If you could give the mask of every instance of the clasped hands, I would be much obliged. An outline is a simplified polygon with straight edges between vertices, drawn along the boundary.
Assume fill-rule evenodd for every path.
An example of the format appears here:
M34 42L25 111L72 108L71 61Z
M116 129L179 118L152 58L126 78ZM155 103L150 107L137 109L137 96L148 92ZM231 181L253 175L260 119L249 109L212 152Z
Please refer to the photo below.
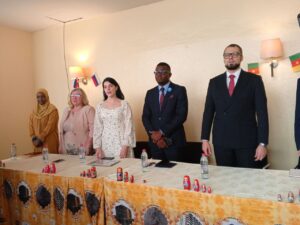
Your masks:
M167 143L166 142L162 133L163 132L157 131L152 131L151 134L151 138L153 143L156 144L159 149L163 149L168 147Z
M42 147L43 145L43 141L39 138L37 136L33 136L32 138L32 142L35 147Z

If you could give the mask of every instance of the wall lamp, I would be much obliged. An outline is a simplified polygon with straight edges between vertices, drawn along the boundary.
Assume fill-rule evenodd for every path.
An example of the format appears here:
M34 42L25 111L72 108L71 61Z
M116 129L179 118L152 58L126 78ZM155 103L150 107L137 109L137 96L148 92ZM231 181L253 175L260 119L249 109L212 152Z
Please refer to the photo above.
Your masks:
M260 54L262 59L268 60L270 63L271 71L271 75L273 78L274 74L274 67L275 69L278 65L278 59L283 56L283 49L282 44L280 38L277 38L273 39L263 40L261 43L261 50Z
M91 76L91 69L89 68L85 68L78 66L70 66L69 69L69 73L72 77L74 79L79 79L79 81L80 81L85 85L87 85L88 81L88 80Z

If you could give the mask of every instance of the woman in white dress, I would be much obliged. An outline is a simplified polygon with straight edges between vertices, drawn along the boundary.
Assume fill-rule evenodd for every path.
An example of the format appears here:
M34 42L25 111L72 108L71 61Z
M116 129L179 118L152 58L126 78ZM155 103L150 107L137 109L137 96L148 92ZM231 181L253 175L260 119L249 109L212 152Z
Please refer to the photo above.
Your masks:
M105 100L97 105L94 123L93 145L96 150L96 156L99 158L109 157L120 158L133 157L133 152L132 148L135 147L136 141L135 137L135 133L131 108L128 102L124 100L124 96L119 85L115 79L108 77L102 81L104 99Z

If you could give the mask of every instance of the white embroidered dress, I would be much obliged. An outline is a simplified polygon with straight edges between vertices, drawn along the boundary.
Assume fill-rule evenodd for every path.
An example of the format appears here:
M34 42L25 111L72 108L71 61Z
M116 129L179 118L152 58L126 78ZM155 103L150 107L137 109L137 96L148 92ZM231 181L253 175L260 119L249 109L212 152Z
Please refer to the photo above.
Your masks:
M94 124L93 145L94 148L100 148L103 150L105 157L119 157L122 146L129 146L127 157L133 157L133 152L132 148L135 147L136 142L135 133L131 108L127 101L123 100L121 102L121 106L111 109L105 107L103 103L97 104Z

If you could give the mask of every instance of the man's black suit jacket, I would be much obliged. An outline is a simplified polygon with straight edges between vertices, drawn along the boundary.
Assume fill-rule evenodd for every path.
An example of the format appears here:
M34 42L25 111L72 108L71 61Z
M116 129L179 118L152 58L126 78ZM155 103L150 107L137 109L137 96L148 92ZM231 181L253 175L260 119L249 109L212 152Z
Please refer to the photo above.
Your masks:
M187 95L185 87L175 84L171 82L168 89L164 99L163 105L161 111L159 104L159 91L157 86L147 91L143 111L142 118L143 124L149 136L151 131L156 131L161 130L167 138L171 139L172 143L171 146L181 147L185 145L186 141L185 133L183 125L187 117L188 109L188 104Z
M296 100L295 114L294 131L294 136L296 144L297 150L299 150L300 148L300 79L298 79L297 83ZM300 169L300 156L298 160L298 165L295 167L298 169Z
M296 100L295 117L295 129L294 133L295 139L297 150L299 150L300 148L300 79L298 79L297 83Z
M213 144L216 146L220 146L226 148L250 148L255 147L260 143L268 144L268 138L269 128L268 119L267 100L263 83L260 76L246 72L242 70L232 96L229 95L226 79L226 72L210 80L208 89L203 117L201 140L209 140L212 123L213 123Z

